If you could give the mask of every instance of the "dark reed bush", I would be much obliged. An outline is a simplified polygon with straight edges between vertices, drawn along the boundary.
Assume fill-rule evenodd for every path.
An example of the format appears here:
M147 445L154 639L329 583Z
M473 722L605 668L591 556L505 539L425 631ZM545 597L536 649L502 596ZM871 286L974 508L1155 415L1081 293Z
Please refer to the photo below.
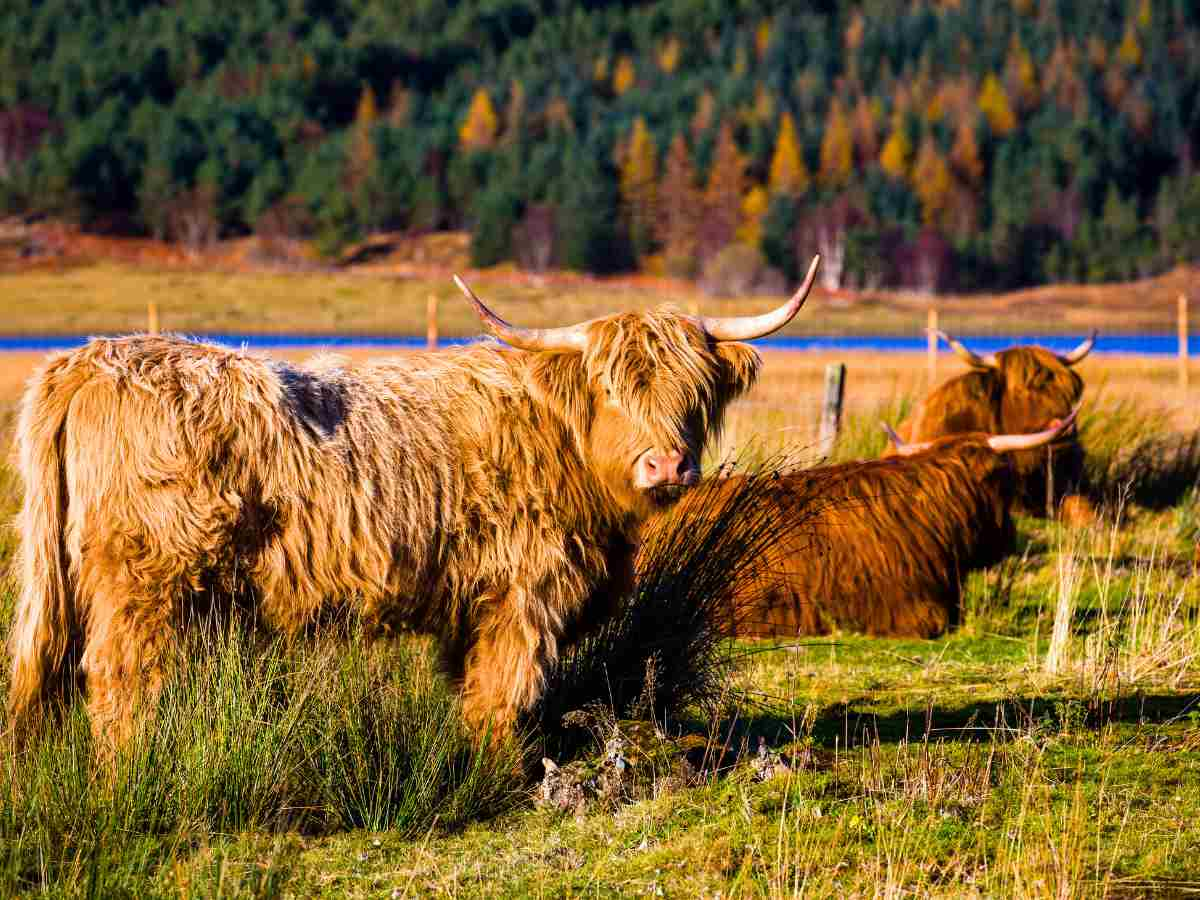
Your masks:
M795 531L818 507L821 489L816 484L810 496L788 497L778 490L779 460L750 472L729 491L719 478L711 478L691 490L677 506L647 526L639 558L635 590L620 600L612 619L564 653L553 671L540 705L528 719L546 755L558 760L591 743L588 735L563 723L566 714L600 706L615 720L651 717L659 724L697 714L711 722L736 695L732 685L731 586L752 579L766 557L764 552L786 527Z

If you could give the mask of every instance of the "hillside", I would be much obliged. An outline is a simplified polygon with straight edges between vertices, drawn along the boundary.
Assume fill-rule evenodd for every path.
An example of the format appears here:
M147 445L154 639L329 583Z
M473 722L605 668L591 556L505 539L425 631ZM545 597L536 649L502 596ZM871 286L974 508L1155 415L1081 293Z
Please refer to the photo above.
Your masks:
M1047 283L1099 283L1153 276L1200 255L1200 180L1192 165L1200 144L1200 9L1185 0L1018 0L1000 5L979 0L828 0L801 10L778 0L588 0L473 0L452 4L351 0L317 5L275 0L228 4L13 0L0 25L0 213L71 218L92 232L166 238L193 253L217 240L257 234L273 247L305 237L331 258L370 232L470 229L476 265L511 261L524 268L667 273L742 293L779 288L816 249L825 254L827 288L901 288L943 292L994 291Z

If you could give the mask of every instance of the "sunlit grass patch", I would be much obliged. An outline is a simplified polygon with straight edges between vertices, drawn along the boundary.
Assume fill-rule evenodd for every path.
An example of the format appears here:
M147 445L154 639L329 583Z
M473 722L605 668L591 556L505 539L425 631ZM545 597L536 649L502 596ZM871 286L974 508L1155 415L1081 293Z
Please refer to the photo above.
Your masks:
M187 658L167 682L154 714L112 761L94 756L84 710L77 705L64 723L23 753L9 756L0 778L0 876L6 893L96 881L103 894L150 875L180 852L217 834L284 830L311 833L366 827L413 834L496 816L519 803L518 746L479 744L462 726L457 703L439 680L423 647L401 643L368 649L354 642L299 650L231 628L214 630L187 642Z

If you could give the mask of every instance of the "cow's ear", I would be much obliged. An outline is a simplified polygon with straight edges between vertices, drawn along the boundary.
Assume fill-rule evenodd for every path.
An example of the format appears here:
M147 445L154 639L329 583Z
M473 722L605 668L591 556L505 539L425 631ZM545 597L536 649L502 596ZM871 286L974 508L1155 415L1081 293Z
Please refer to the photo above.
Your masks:
M540 394L546 403L557 410L563 417L579 425L585 423L591 416L593 401L582 354L575 352L540 352L530 354L530 372L533 390Z
M718 359L721 367L720 380L722 397L725 402L735 399L745 393L754 385L762 366L761 356L754 348L747 344L739 342L721 342L714 345L714 352Z

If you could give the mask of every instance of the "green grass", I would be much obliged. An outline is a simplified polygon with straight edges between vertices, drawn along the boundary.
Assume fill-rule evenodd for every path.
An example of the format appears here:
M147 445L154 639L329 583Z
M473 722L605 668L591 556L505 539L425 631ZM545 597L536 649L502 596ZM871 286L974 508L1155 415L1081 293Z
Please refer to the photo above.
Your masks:
M649 896L1123 896L1200 891L1200 585L1193 565L1200 518L1195 489L1182 492L1163 509L1116 503L1090 528L1022 518L1018 556L968 580L963 627L935 641L874 640L856 636L721 646L713 674L728 682L727 703L706 705L686 696L670 716L667 739L685 732L715 747L693 782L571 814L535 806L514 744L479 749L472 742L422 640L364 645L352 633L314 639L296 647L215 625L193 640L145 732L112 767L94 759L83 713L77 706L60 729L0 768L0 895L123 896ZM1135 432L1148 448L1170 439L1165 422L1118 405L1108 432L1085 427L1084 440L1100 456ZM876 420L900 418L903 399L848 421L838 458L876 453ZM656 604L694 596L678 580L702 562L684 560L653 594ZM788 770L759 782L748 763L761 743L788 764ZM672 626L634 618L608 637L627 645ZM0 499L9 515L17 499L9 474L0 473ZM569 693L558 696L562 709L594 699ZM626 668L645 672L645 657L629 652ZM637 713L635 691L618 713ZM1138 471L1153 470L1154 459L1138 459Z

